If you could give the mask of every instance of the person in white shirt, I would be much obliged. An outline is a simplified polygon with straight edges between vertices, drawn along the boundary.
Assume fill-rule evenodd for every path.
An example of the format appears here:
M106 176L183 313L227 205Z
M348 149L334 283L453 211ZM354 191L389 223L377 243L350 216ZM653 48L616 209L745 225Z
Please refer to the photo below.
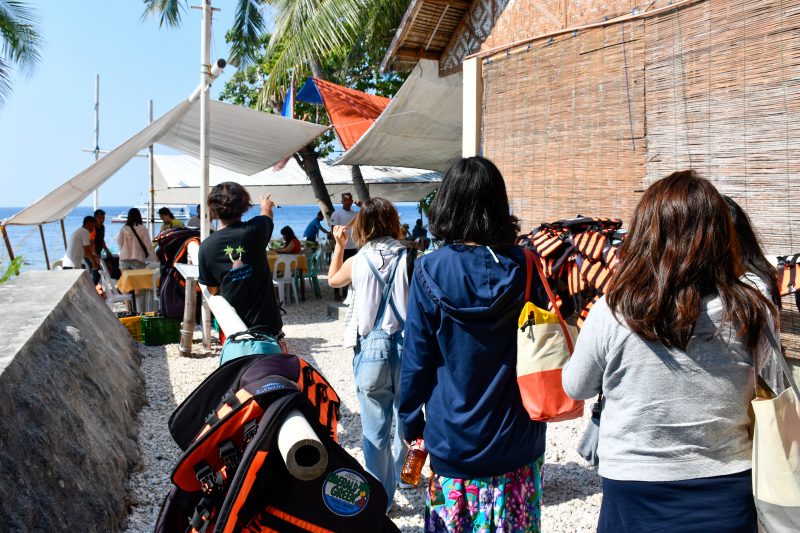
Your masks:
M334 211L331 217L331 226L343 226L347 228L346 231L348 239L344 249L344 261L356 255L358 249L352 237L351 222L358 216L358 211L352 209L353 205L353 198L351 193L348 192L341 195L342 207ZM341 289L337 288L334 289L334 296L337 301L341 301L345 299L347 295L349 285L345 285Z
M198 204L196 207L195 215L189 218L187 222L186 227L195 228L200 228L201 223L200 214L201 206Z
M84 217L82 226L75 231L70 238L65 255L62 261L63 269L73 269L82 268L84 256L90 261L93 269L99 269L99 261L91 246L91 233L95 230L96 220L92 215Z
M119 246L119 264L120 270L140 269L144 268L148 259L154 256L154 249L146 228L145 229L140 211L136 207L129 210L126 223L121 230L117 238Z

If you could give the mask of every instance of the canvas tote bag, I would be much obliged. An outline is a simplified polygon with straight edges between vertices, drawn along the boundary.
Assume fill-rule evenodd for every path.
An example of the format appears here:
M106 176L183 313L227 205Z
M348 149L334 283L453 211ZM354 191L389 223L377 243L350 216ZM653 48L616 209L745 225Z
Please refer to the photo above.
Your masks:
M800 393L774 335L767 329L766 334L785 377L790 386L774 398L757 397L751 402L755 418L753 439L752 474L754 499L761 525L767 533L800 532L800 400Z
M525 303L518 320L517 345L517 380L524 406L533 421L556 422L582 417L585 402L573 400L564 392L562 384L562 370L571 356L577 332L575 327L567 325L561 315L554 296L545 277L539 260L532 252L525 250L527 270ZM554 311L550 312L537 307L530 301L530 292L532 273L534 264L546 290Z

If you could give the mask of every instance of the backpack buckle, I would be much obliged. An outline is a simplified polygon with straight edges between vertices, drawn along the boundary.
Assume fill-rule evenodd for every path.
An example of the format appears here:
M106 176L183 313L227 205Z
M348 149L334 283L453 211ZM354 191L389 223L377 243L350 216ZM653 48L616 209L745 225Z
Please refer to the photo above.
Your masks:
M232 476L240 462L240 458L239 453L235 446L231 440L225 440L219 447L220 456L226 468L226 474L229 479Z
M195 466L195 471L196 477L201 486L201 490L205 495L210 495L217 489L216 475L207 462L204 461Z
M246 424L243 429L243 448L246 448L249 443L255 436L258 430L258 424L256 420L252 420Z

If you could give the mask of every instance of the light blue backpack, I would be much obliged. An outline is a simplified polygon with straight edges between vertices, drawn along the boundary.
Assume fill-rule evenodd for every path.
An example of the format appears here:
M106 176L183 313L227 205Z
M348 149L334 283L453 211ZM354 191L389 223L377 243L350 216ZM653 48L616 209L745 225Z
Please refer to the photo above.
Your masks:
M270 355L284 352L281 341L284 337L284 333L273 334L269 329L262 326L254 326L247 330L230 335L226 339L221 352L220 361L220 366L230 361L240 357L252 355Z

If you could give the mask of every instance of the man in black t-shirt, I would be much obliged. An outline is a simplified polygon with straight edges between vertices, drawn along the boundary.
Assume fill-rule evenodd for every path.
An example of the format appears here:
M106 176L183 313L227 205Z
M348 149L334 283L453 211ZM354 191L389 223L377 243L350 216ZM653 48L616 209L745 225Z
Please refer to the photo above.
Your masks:
M282 320L274 298L272 277L268 267L266 251L274 226L272 215L274 204L268 195L261 197L261 215L244 222L240 218L251 206L249 192L236 182L224 182L212 188L208 197L208 206L211 218L219 220L219 229L202 242L199 252L199 282L207 286L211 294L220 294L230 303L247 326L266 326L276 333L282 330Z

